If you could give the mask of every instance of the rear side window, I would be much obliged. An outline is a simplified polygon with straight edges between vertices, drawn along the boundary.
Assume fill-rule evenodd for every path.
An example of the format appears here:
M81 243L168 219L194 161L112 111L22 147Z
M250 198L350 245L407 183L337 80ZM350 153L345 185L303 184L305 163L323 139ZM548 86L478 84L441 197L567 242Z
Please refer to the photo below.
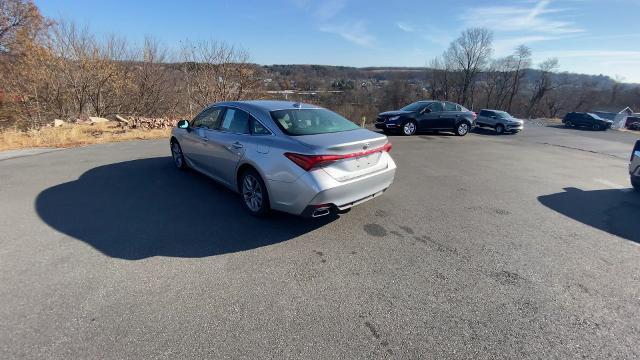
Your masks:
M444 105L444 111L458 111L457 109L457 105L453 103L447 102L445 102Z
M481 110L480 112L480 116L487 117L489 117L493 114L489 111L485 110Z
M220 130L239 134L249 134L249 114L241 110L232 108L229 108L225 111L220 129Z
M310 135L340 132L354 130L359 128L357 125L338 114L326 109L288 109L272 111L271 115L274 121L282 131L286 134L294 136L305 135Z
M255 119L256 118L251 117L251 133L254 135L270 135L271 133L264 125Z

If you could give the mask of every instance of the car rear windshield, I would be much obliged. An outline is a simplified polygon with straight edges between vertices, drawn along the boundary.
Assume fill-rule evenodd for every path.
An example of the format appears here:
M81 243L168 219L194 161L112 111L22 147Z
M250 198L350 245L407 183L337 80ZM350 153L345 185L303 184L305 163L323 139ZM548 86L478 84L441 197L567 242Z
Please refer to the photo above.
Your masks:
M271 111L271 115L273 119L283 132L289 135L295 136L302 135L310 135L348 131L358 129L357 125L340 115L326 109L288 109L284 110Z

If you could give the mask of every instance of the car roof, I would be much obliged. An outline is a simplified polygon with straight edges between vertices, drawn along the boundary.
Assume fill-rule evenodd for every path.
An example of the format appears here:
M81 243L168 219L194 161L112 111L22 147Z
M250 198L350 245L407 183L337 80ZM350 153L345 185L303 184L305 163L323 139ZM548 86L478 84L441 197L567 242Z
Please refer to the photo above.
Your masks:
M251 110L263 112L268 112L277 110L292 109L318 109L322 107L305 103L282 100L245 100L243 101L231 101L216 103L209 106L232 106L251 111Z

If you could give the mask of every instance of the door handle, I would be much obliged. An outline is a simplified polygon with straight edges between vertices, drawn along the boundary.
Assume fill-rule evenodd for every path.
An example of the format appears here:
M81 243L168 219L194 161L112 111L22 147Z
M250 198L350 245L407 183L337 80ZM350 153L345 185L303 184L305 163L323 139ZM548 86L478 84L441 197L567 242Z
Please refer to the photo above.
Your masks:
M232 144L232 147L238 149L245 147L242 145L244 144L238 143L240 142L236 142Z

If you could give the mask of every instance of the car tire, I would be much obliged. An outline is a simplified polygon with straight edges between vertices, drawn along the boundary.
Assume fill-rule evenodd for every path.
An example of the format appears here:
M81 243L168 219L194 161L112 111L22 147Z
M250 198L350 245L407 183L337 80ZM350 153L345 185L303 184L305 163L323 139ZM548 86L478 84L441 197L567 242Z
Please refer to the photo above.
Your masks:
M498 124L497 126L496 124L495 130L496 134L500 135L504 134L505 130L505 128L502 124Z
M457 136L464 136L468 134L470 130L470 126L468 122L464 121L461 121L456 127L454 131Z
M262 178L254 169L248 169L241 173L239 184L239 189L241 197L241 201L243 206L252 216L263 217L267 215L270 211L268 191Z
M570 121L566 121L565 123L565 127L569 128L573 126L572 122Z
M600 125L598 124L593 124L592 126L592 130L597 131L601 130L602 129Z
M415 121L413 120L409 120L403 124L402 130L402 134L406 136L411 136L416 134L417 130L417 125Z
M640 192L640 179L636 179L633 177L632 176L630 180L632 185L636 192Z
M183 170L187 170L188 166L180 145L178 141L176 140L175 140L171 142L171 152L174 163L174 164L178 169Z

